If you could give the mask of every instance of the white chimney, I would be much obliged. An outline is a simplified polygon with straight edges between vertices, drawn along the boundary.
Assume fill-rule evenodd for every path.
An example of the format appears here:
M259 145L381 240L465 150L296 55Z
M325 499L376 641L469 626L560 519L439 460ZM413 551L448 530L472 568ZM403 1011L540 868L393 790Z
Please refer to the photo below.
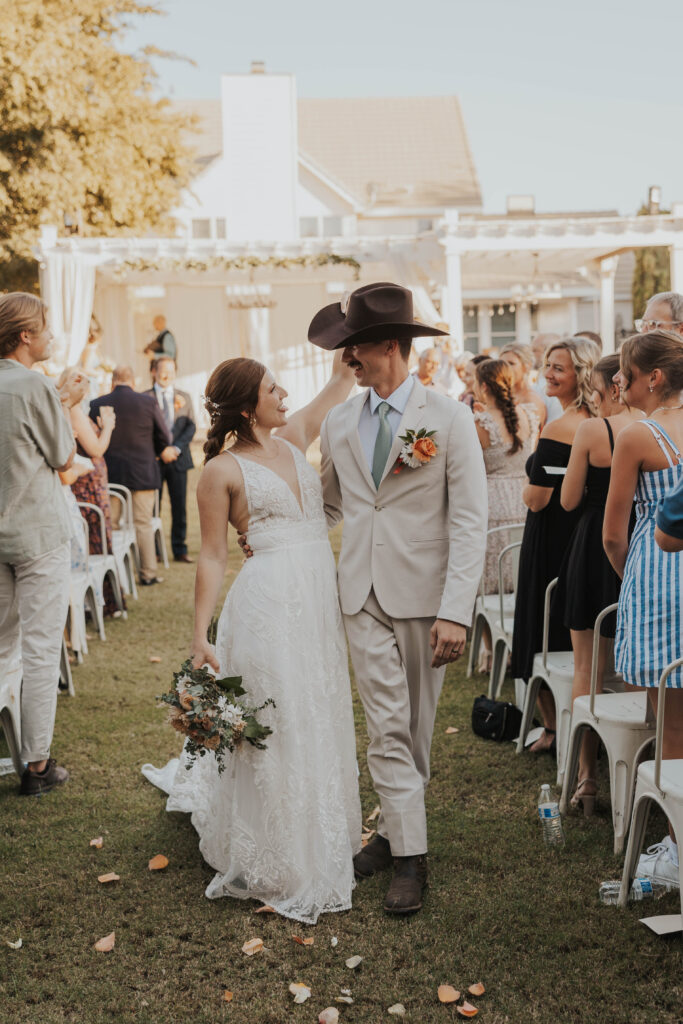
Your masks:
M296 83L292 74L268 74L252 66L252 73L244 75L223 75L221 81L223 135L226 199L226 235L229 241L286 241L297 237L296 197L298 152L297 139Z

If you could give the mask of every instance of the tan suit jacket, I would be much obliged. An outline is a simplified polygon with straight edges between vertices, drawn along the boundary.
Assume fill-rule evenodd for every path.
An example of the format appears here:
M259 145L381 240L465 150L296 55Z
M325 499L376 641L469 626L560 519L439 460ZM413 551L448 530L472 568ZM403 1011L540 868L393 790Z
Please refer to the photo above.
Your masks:
M463 404L425 388L416 380L394 441L380 485L376 489L360 439L357 426L365 402L369 400L367 391L332 409L321 428L322 480L326 515L330 526L344 519L343 537L338 576L342 613L354 616L363 606L372 587L383 610L393 618L438 617L469 626L483 567L488 516L485 468L472 414ZM404 466L398 474L394 473L401 445L400 434L423 427L436 432L433 438L439 450L430 462L415 469Z

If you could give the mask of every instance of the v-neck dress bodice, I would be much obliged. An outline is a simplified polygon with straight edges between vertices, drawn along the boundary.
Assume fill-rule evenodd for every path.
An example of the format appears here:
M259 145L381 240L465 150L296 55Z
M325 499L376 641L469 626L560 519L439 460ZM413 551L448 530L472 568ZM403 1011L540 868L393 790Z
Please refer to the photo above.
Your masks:
M280 914L313 925L322 912L349 910L354 882L352 858L360 847L361 815L357 773L354 726L346 646L337 591L335 563L328 537L319 477L300 451L291 445L302 504L283 477L257 462L235 455L243 475L249 511L248 539L254 555L245 562L229 590L217 627L216 650L221 675L240 675L250 703L257 705L272 697L276 706L266 708L258 717L273 729L264 751L245 745L232 754L220 776L213 756L200 757L188 770L182 756L166 808L189 812L200 839L200 853L217 872L206 891L207 897L253 898L271 906Z

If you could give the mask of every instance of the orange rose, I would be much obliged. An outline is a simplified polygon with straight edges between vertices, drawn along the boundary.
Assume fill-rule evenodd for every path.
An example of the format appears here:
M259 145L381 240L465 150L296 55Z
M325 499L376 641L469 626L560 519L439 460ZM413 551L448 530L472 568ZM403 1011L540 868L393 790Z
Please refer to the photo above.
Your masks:
M187 690L183 689L178 695L178 699L180 704L183 709L190 711L193 709L193 698L188 694Z
M437 447L431 438L427 437L417 439L414 443L411 454L422 463L428 463L437 451Z

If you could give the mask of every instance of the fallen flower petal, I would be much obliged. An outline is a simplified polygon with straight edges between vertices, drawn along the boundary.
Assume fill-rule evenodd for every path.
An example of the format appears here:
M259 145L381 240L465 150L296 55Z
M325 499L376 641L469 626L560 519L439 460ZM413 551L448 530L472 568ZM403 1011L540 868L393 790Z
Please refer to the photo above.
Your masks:
M102 836L91 839L89 845L94 848L101 849L103 845L103 839Z
M459 732L459 729L455 727L450 726L446 728L445 733L448 735L454 734Z
M319 1014L318 1020L319 1024L336 1024L339 1020L339 1011L334 1007L328 1007Z
M401 1003L397 1003L389 1007L387 1012L392 1015L400 1016L404 1016L406 1012L405 1006Z
M255 910L255 913L259 914L262 913L276 913L273 907L269 905L263 905Z
M242 952L249 956L251 956L259 952L263 949L263 940L260 938L254 938L245 942L242 947Z
M311 995L311 988L302 983L294 983L289 985L289 990L294 996L294 1004L303 1004Z
M312 946L314 943L314 937L303 938L297 935L292 935L293 941L300 945L308 946Z
M477 996L483 996L486 990L483 983L476 983L469 986L468 991L470 995Z
M366 819L367 822L372 822L378 818L381 812L381 809L379 805L377 805Z
M341 988L340 991L342 995L349 996L351 995L351 989L347 988Z
M330 943L332 947L336 947L338 943L338 939L336 936L332 936L334 937L331 937Z
M149 861L148 866L149 870L154 871L165 869L169 863L168 859L164 855L158 854Z
M341 995L336 998L336 1002L338 1002L350 1005L353 1004L353 997L346 995Z
M438 998L441 1003L448 1003L456 1002L460 997L460 992L449 985L440 985L438 989Z
M470 1018L475 1016L478 1012L478 1009L468 1002L466 1000L462 1005L456 1007L457 1012L462 1016Z
M10 948L17 950L22 948L23 942L21 937L15 943L9 940L5 940L6 945Z
M345 961L347 967L351 969L355 969L362 961L362 957L358 955L355 955Z
M104 884L121 880L120 879L120 876L113 872L112 872L98 876L98 882Z
M94 948L96 951L103 952L109 952L115 947L115 932L113 932L102 938L95 943Z
M152 663L161 663L162 659L158 656L150 656L149 658L149 662Z
M223 994L223 1000L227 1002L231 1002L233 999L233 992L229 991L230 990L225 990Z

